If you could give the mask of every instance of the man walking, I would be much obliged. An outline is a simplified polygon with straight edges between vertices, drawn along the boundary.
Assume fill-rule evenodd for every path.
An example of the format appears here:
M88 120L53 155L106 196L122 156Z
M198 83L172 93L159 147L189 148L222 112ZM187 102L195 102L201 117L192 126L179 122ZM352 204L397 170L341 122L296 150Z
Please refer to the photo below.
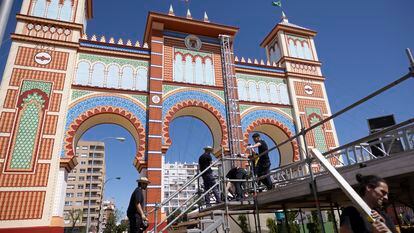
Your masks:
M268 147L265 141L261 139L259 134L255 132L252 136L253 139L255 143L256 144L248 146L247 149L251 149L258 148L258 154L261 155L256 162L256 160L253 161L255 175L258 177L265 175L266 175L270 172L270 168L271 164L269 156L267 152L263 154L262 153L268 150ZM258 181L266 185L267 189L267 190L271 190L273 187L270 176L265 177L261 180Z
M142 233L146 229L148 220L143 210L145 205L144 202L143 190L146 190L147 186L150 182L149 181L146 177L141 177L137 180L138 186L134 191L131 196L129 204L127 211L127 216L129 220L130 228L129 232L132 233Z
M199 169L201 173L205 170L206 170L202 175L204 186L205 191L209 190L210 188L216 184L215 180L213 176L213 173L211 168L207 168L211 165L212 161L212 158L210 153L213 151L212 147L208 146L204 148L204 152L199 158ZM216 187L212 189L214 195L216 199L216 203L220 203L221 201L217 185ZM205 201L207 206L210 206L210 195L208 192L205 196Z

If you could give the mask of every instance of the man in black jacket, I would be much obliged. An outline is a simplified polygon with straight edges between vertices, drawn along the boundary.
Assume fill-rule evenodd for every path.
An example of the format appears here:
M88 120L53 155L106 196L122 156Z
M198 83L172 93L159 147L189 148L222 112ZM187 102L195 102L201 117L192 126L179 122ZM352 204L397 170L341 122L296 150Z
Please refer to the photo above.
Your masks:
M204 148L204 152L199 158L199 169L201 173L205 170L207 170L203 173L202 178L203 178L204 186L205 191L206 191L216 184L214 176L211 168L207 168L211 165L212 161L212 158L210 153L213 151L212 147L208 146ZM216 199L216 203L220 203L221 199L219 193L217 185L216 187L212 189L214 195ZM211 205L210 204L210 194L206 194L205 197L205 201L207 206Z
M268 147L265 141L261 139L259 134L255 132L252 136L253 139L255 143L256 144L248 146L247 149L253 149L258 148L258 154L261 155L258 159L258 160L253 161L255 174L258 177L269 174L271 164L269 156L267 151ZM270 176L268 176L258 181L266 185L267 189L267 190L271 190L273 187ZM265 152L267 153L262 153Z
M146 177L141 177L136 181L138 182L138 186L134 191L131 196L129 204L127 211L127 216L129 220L130 227L130 231L128 232L135 233L142 233L146 229L148 220L144 212L144 209L145 205L144 200L143 191L146 190L147 186L150 182L149 181Z

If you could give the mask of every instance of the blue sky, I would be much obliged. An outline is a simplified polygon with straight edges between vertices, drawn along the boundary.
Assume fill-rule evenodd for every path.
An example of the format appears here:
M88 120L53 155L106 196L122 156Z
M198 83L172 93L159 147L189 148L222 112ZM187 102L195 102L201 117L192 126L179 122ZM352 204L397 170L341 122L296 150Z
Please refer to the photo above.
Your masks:
M323 73L326 78L326 86L332 111L335 112L401 76L407 72L408 64L404 49L408 47L414 50L414 30L412 30L414 1L410 0L391 1L379 0L359 1L355 0L339 1L297 1L291 0L282 2L290 22L318 31L315 41ZM189 5L194 18L201 19L206 10L211 22L220 23L240 27L235 43L235 53L239 56L262 59L266 58L264 50L259 47L260 42L280 19L280 9L271 6L271 0L250 1L218 0L201 1L192 0ZM182 0L126 0L118 1L100 0L94 2L94 18L88 24L87 33L142 41L146 18L148 11L168 12L169 4L173 4L176 15L184 16L186 8ZM398 123L414 116L413 100L413 80L408 81L336 119L335 124L341 144L352 141L368 133L366 118L389 114L394 114ZM135 184L137 173L131 165L135 149L131 136L123 129L117 126L100 125L90 130L84 135L85 139L95 140L109 136L123 136L128 138L124 144L114 141L107 141L107 177L122 176L122 180L108 182L106 189L106 197L113 198L125 211L130 194ZM173 122L171 135L173 143L168 159L175 160L174 158L190 162L201 152L200 148L212 140L206 128L196 119L180 118ZM0 51L0 71L2 75L11 41L5 39ZM11 33L15 26L14 14L19 10L21 1L15 1L11 19L6 32Z

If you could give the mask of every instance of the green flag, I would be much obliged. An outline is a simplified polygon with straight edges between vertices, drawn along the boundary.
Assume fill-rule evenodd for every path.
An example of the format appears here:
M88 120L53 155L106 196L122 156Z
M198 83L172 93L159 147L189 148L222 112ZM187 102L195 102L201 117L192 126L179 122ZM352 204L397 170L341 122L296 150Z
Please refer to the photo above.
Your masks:
M272 4L273 6L282 7L282 5L281 0L277 1L273 1Z

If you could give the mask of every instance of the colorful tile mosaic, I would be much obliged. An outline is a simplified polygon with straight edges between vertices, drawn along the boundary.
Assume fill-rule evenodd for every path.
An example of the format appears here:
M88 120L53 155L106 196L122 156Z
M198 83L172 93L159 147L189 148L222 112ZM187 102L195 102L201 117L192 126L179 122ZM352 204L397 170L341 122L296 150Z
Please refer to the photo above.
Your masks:
M23 93L29 90L36 89L38 89L42 91L48 95L48 98L50 94L52 89L52 83L35 81L31 81L25 80L22 85L20 93L22 94Z
M136 104L130 100L123 98L112 96L97 96L99 97L94 97L86 99L78 103L74 106L69 109L67 115L65 130L67 130L69 125L79 116L90 109L103 106L108 106L121 108L126 110L134 114L134 116L140 120L142 125L146 126L146 111Z
M207 53L203 52L190 50L179 48L174 48L175 53L176 52L180 52L180 53L185 55L186 54L190 54L194 56L199 55L197 56L205 57L207 56L212 57L212 54L211 53Z
M86 95L93 93L92 91L78 90L72 90L71 99L71 101L75 100Z
M263 81L261 82L269 83L273 83L278 84L282 83L286 84L286 82L284 79L272 77L268 77L255 75L243 74L238 73L237 75L236 73L236 78L238 79L242 79L246 81L248 81L252 80L258 82Z
M140 67L138 66L148 67L148 61L141 60L137 60L121 58L112 57L96 55L88 54L81 54L83 53L79 54L79 60L87 60L93 63L94 62L101 62L107 65L115 63L121 66L128 65L130 65L134 67Z
M147 106L147 96L143 95L130 95L131 97L137 100L145 106Z
M296 133L296 130L293 122L292 121L281 114L274 111L268 110L257 110L249 113L242 117L241 122L243 132L245 132L249 125L251 124L258 119L263 118L274 119L276 120L287 127L292 133Z
M163 118L167 115L166 114L175 104L189 100L196 100L200 101L205 102L213 106L219 111L222 116L226 116L226 112L224 104L219 100L214 97L203 92L193 90L189 90L189 91L178 92L164 99L163 106L162 114Z
M324 130L322 126L319 126L314 129L313 129L311 133L313 134L316 146L316 148L320 150L321 152L325 152L327 149L326 140ZM322 120L321 115L321 109L317 108L305 107L305 111L307 115L310 126L311 126L317 123Z

